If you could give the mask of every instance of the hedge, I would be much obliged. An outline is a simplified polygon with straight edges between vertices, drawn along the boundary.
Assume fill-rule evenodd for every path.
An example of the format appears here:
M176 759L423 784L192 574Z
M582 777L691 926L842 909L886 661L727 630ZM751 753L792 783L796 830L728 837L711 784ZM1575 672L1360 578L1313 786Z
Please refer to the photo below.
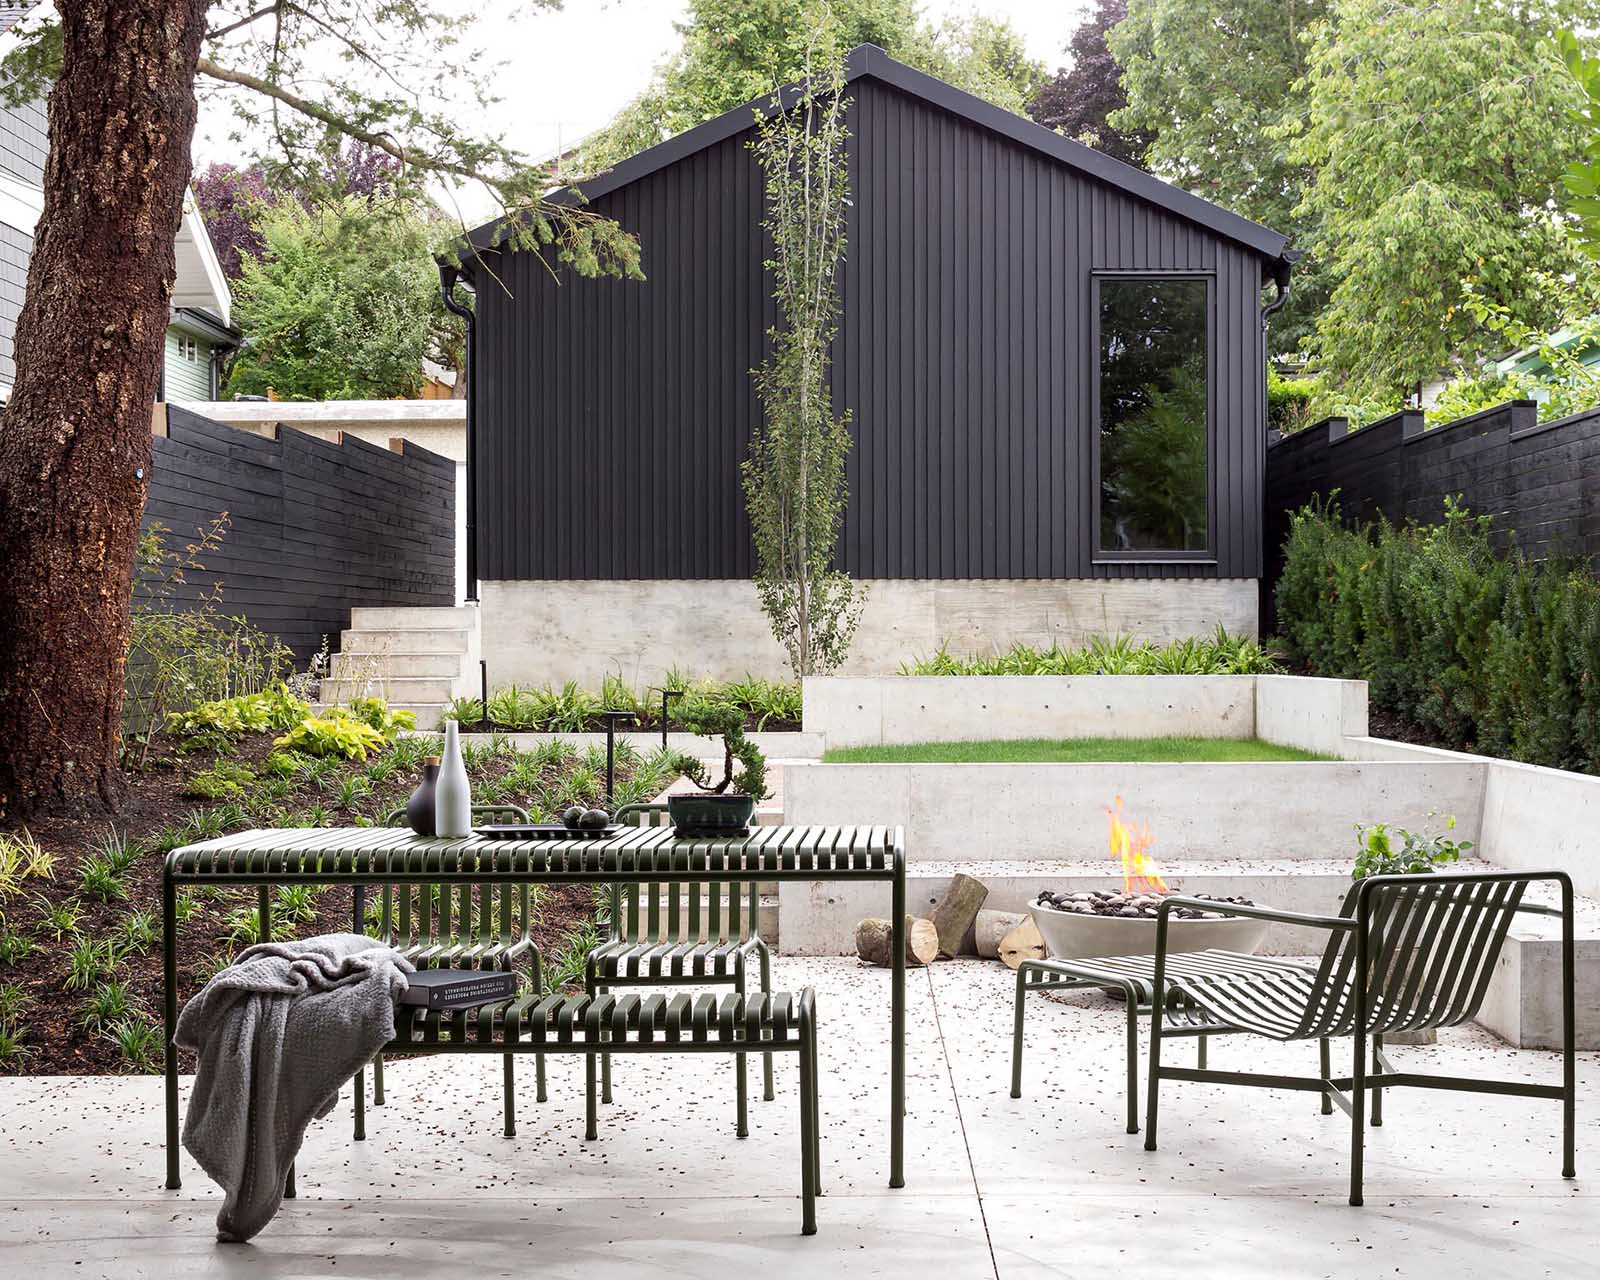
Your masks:
M1443 523L1432 526L1377 524L1353 528L1342 522L1337 504L1314 503L1292 516L1285 567L1275 589L1281 641L1316 674L1368 680L1371 703L1409 718L1446 745L1536 764L1600 774L1600 588L1589 565L1530 561L1516 551L1501 556L1491 547L1488 517L1475 517L1447 498Z

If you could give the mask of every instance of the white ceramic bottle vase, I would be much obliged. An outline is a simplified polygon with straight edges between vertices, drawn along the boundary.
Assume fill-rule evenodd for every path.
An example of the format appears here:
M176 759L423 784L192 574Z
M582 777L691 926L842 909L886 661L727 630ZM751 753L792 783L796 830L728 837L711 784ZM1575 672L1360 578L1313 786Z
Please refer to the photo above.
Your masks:
M453 719L446 724L444 752L435 789L435 831L439 838L460 838L471 834L472 821L470 788L460 746L458 724Z

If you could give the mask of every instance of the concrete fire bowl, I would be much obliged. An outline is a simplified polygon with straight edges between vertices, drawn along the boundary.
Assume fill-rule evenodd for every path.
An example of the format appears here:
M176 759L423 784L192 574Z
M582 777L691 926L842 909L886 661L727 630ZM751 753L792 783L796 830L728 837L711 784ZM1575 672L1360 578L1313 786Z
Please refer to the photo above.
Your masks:
M1157 923L1155 919L1091 915L1032 905L1029 909L1050 958L1068 960L1092 957L1155 954ZM1225 916L1185 919L1172 916L1168 926L1168 953L1221 950L1252 955L1261 945L1269 928L1267 921Z

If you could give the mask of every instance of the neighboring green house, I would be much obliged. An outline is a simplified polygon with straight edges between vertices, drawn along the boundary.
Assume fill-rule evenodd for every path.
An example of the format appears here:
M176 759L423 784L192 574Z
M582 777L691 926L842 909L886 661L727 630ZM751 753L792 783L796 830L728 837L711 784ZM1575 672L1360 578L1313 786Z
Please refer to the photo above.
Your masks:
M230 322L232 297L193 196L186 194L183 220L175 244L177 264L160 399L212 400L217 396L221 364L241 338ZM35 226L43 204L42 180L48 151L46 107L42 100L15 107L0 106L0 405L8 399L16 375L12 352L16 321L22 306ZM38 5L0 2L0 58L13 40L11 29Z
M1550 345L1575 355L1579 363L1587 367L1600 366L1600 344L1594 337L1592 328L1594 317L1583 326L1569 326L1551 335ZM1540 379L1549 376L1553 371L1538 350L1530 348L1512 354L1490 364L1490 371L1501 376L1520 374Z

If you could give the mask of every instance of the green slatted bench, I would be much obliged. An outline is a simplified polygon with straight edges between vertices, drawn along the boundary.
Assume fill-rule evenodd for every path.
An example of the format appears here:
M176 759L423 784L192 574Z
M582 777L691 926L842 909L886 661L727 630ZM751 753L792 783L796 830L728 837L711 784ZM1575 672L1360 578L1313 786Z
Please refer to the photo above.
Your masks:
M427 1012L404 1006L397 1011L395 1038L386 1049L390 1052L564 1053L585 1055L587 1067L586 1140L598 1138L595 1081L597 1049L608 1054L747 1053L795 1053L799 1066L802 1233L815 1234L815 1198L820 1189L817 1029L814 992L807 987L796 994L769 992L753 994L627 993L529 996L513 1001L455 1013Z
M481 882L444 884L384 883L380 890L376 938L389 943L418 968L466 968L516 971L523 964L533 991L542 991L542 960L530 932L531 888L529 884ZM472 805L473 824L529 824L528 812L513 804ZM506 1053L503 1072L503 1124L505 1136L515 1137L514 1056ZM356 1139L364 1139L364 1073L358 1072L354 1082ZM384 1105L383 1053L373 1060L373 1105ZM547 1085L543 1055L536 1056L536 1101L547 1102ZM405 823L406 811L399 807L385 816L383 826L395 829ZM356 918L363 922L356 931L371 930L362 905L363 887L357 886Z
M585 990L591 996L621 988L673 986L731 986L739 996L748 990L751 960L755 959L760 992L771 991L770 951L759 935L759 884L676 882L665 883L612 885L608 937L591 951L585 966ZM667 805L642 804L621 807L615 818L621 825L665 828L669 823ZM748 1135L746 1057L741 1053L736 1060L736 1132L741 1138ZM611 1055L601 1055L601 1102L612 1103ZM775 1097L771 1053L763 1054L765 1101ZM594 1072L587 1074L588 1106L593 1111Z

